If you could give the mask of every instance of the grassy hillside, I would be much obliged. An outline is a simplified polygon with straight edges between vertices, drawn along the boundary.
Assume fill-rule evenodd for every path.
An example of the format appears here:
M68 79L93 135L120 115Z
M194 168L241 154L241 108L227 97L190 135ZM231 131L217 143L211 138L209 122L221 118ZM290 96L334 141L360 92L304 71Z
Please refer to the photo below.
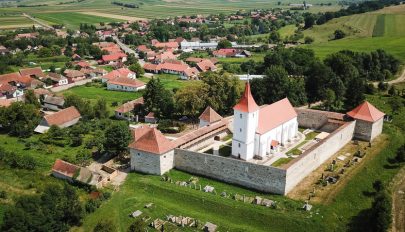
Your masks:
M315 42L307 47L314 49L316 53L319 57L323 58L328 54L344 49L348 49L358 51L371 51L381 48L393 54L403 62L405 62L405 26L403 25L405 21L405 6L399 6L389 7L379 11L343 17L332 20L323 25L316 26L303 32L306 36L310 36L314 38ZM332 40L334 31L338 29L342 30L347 34L346 38L339 40Z

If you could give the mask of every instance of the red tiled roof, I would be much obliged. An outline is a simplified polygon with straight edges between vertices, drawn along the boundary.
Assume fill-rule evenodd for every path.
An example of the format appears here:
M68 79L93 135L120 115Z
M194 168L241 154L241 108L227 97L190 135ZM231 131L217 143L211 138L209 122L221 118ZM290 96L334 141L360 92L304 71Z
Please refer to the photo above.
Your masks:
M8 99L0 99L0 107L9 107L13 102L12 100Z
M60 159L57 159L54 164L52 168L52 171L58 172L64 175L72 178L75 175L76 171L80 169L79 167L75 165L64 161Z
M238 104L234 106L234 108L232 109L244 112L253 112L259 109L259 107L256 103L252 95L251 96L250 86L248 82L247 82L245 86L245 90Z
M202 60L201 62L197 63L198 68L203 72L211 70L212 71L213 71L217 68L216 67L210 60L206 59Z
M150 63L145 63L143 67L145 70L154 71L160 71L161 69L161 65L158 65Z
M204 60L203 58L190 57L185 60L187 62L191 62L198 63Z
M139 127L132 129L131 128L132 139L133 137L133 142L137 141L138 140L149 131L152 129L151 127L147 126L139 126Z
M103 54L102 59L104 62L112 61L116 61L124 57L128 57L127 56L125 53L116 53L108 55L104 55Z
M20 72L21 76L29 76L34 75L38 77L45 77L45 75L40 67L35 67L37 68L32 68L20 69Z
M174 71L179 72L184 72L187 68L188 70L189 66L185 64L180 64L166 63L162 63L160 67L161 67L161 69Z
M357 119L370 122L375 122L382 118L385 114L379 110L367 101L364 102L351 111L347 113L347 115L355 119Z
M20 73L16 72L15 73L11 73L0 75L0 82L5 83L12 82L10 81L15 81L19 78L21 77Z
M184 69L184 74L188 77L190 77L194 75L198 75L199 73L199 72L194 66L193 68L189 68L185 70Z
M136 74L127 68L119 68L121 69L114 70L103 76L103 78L111 80L118 77L123 77L127 78L129 74Z
M80 71L76 70L68 69L64 71L64 73L67 77L74 78L79 77L83 77L85 74Z
M73 106L67 108L53 114L44 116L44 118L47 122L49 126L56 125L58 126L76 119L80 118L81 116L78 110Z
M261 107L259 111L259 118L258 127L256 133L263 134L290 120L298 116L293 107L287 98L285 98L272 104Z
M145 83L136 79L133 79L125 77L118 77L114 79L108 81L108 83L118 85L126 86L131 87L136 87L134 88L140 87L145 85Z
M140 138L134 142L129 145L129 147L135 149L152 153L161 155L173 149L174 148L172 142L165 137L160 131L155 128L152 128Z
M218 56L225 56L227 57L234 56L236 53L237 52L236 49L232 49L229 48L225 49L221 49L213 52L213 55Z
M81 67L88 67L91 65L86 61L81 61L79 62L78 62L75 64Z
M210 123L216 122L221 120L222 118L217 112L210 107L207 107L201 115L200 115L199 119L203 120Z
M143 97L136 99L125 103L116 109L115 111L121 113L126 113L132 111L137 105L141 105L145 103L144 102Z
M179 46L180 45L176 42L166 42L164 43L158 42L154 44L155 47L160 48L178 48Z

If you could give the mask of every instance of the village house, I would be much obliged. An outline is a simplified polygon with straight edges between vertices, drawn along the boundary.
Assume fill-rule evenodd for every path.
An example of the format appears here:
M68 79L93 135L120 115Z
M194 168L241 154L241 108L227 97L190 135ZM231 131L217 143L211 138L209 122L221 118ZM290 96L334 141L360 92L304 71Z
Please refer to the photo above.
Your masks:
M86 75L84 73L77 70L70 69L66 69L64 72L64 74L70 81L75 82L85 79L86 79Z
M193 67L191 68L189 67L180 74L180 78L184 80L198 80L198 76L200 72L199 71L197 68Z
M0 97L0 107L6 107L6 108L10 106L14 101L10 99L1 99Z
M60 128L64 128L69 127L75 124L80 120L81 116L78 110L73 106L70 107L62 110L52 114L46 115L43 118L40 123L35 129L34 131L38 133L44 133L49 130L50 127L55 125L59 127Z
M35 67L37 68L32 68L20 69L20 71L19 71L21 76L28 76L32 78L42 79L43 78L47 76L45 75L40 67Z
M203 59L203 60L197 63L196 66L197 67L199 71L203 72L212 71L216 71L217 69L217 68L213 62L211 60L207 59Z
M118 77L107 81L107 89L109 90L120 91L131 92L135 92L146 88L146 87L145 83L136 79L133 79L125 77Z
M237 54L237 50L232 48L227 48L225 49L221 49L214 51L213 50L213 54L215 57L222 58L233 57Z
M62 75L57 73L50 72L48 73L46 78L52 80L53 87L54 86L58 86L67 85L69 82L67 77L66 79L66 77Z
M111 65L119 63L123 63L127 61L127 55L125 53L119 52L121 53L115 53L107 55L102 55L101 63L103 64L107 64Z
M48 95L44 97L42 101L42 107L46 110L58 111L63 109L65 102L64 98L63 97L55 96L50 96Z
M131 79L136 79L136 74L137 73L133 72L127 68L119 68L121 69L114 70L110 72L103 76L102 77L101 79L103 83L114 79L118 77L123 77Z
M158 118L155 116L154 112L149 112L145 117L144 119L145 123L156 124L158 122Z
M151 41L152 46L153 46L159 49L173 49L175 50L179 48L179 44L178 43L173 41L174 42L159 42L159 41L155 39Z
M139 120L139 116L134 112L139 111L139 110L142 106L144 104L143 97L127 102L115 109L115 118L120 119L138 122Z
M61 179L66 180L71 183L77 182L86 185L95 186L98 190L106 185L113 179L117 176L117 170L107 166L103 165L97 170L93 170L88 167L81 167L70 163L60 159L57 159L54 164L52 168L52 175L57 178Z

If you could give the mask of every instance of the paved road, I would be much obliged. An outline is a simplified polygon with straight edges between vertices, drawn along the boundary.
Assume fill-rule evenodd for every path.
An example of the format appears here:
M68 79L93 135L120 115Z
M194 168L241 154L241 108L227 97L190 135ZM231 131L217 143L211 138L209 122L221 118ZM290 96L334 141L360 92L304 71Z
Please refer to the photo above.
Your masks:
M134 54L137 59L138 57L138 62L143 68L143 65L146 63L141 59L139 59L139 57L138 53L134 50L130 48L130 47L123 43L115 36L113 38L123 51L129 54Z
M55 29L51 26L45 23L40 21L33 17L25 13L23 13L23 16L26 17L31 20L35 22L45 28L47 28L53 30Z

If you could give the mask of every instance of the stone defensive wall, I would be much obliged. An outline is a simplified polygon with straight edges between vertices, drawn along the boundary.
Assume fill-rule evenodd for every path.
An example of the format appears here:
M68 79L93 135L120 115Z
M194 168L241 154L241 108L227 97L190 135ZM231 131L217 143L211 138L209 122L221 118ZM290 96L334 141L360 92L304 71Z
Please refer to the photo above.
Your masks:
M286 170L274 167L261 165L256 164L232 158L210 155L212 154L199 153L181 149L175 149L174 162L175 168L180 170L199 175L242 186L264 192L270 192L283 195L285 194Z
M299 126L301 127L324 131L330 133L337 129L344 124L345 115L340 113L308 109L294 108L297 113L297 118Z
M345 123L337 129L331 133L323 140L319 142L306 151L298 157L290 162L286 166L282 167L286 170L286 184L285 192L287 193L293 189L297 184L309 174L317 168L333 155L337 152L344 146L352 140L354 133L356 121L350 121Z
M242 186L264 192L268 192L285 195L295 187L302 180L353 139L356 121L344 121L344 114L321 111L302 109L296 109L298 114L298 119L299 125L303 127L329 129L330 133L327 137L316 144L299 156L281 168L256 164L232 158L224 157L181 149L175 149L174 154L174 167L180 170L199 175Z

